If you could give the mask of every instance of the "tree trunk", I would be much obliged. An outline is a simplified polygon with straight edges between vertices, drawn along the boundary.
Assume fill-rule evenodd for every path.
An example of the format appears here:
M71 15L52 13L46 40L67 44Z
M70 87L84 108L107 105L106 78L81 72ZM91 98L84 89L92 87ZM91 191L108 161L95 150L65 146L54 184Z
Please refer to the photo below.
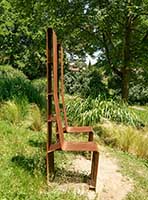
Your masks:
M122 74L122 99L126 102L128 101L129 87L129 72L130 56L130 50L131 34L131 30L132 20L131 15L127 15L125 22L125 28L124 37L124 41L123 58L123 66L121 70Z
M129 87L129 70L125 67L123 67L122 70L122 89L121 87L122 91L122 97L123 101L127 102L128 101Z

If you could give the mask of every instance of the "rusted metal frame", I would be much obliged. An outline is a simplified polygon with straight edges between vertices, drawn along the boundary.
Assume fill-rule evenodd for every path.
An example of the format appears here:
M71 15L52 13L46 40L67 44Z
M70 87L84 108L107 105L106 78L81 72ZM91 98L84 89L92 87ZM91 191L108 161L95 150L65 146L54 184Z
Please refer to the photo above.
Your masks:
M91 152L95 151L98 151L98 145L96 143L92 142L69 142L65 141L63 146L62 149L66 151L93 151Z
M54 101L56 114L58 129L60 142L61 144L62 145L64 141L64 137L63 132L61 121L60 112L59 104L58 91L58 63L57 48L57 37L54 31L53 32L53 71L54 87Z
M80 151L78 150L85 151L83 150L93 151L92 165L91 170L91 187L94 187L94 189L96 188L96 184L98 169L99 154L97 146L92 142L85 143L81 142L64 142L64 137L62 125L60 115L59 101L58 94L58 81L59 81L57 73L58 73L57 62L58 64L57 57L57 40L55 32L53 30L53 70L54 86L53 90L54 90L53 96L54 96L55 109L56 113L56 117L58 128L58 130L57 130L59 134L60 143L52 144L51 145L48 140L48 143L50 146L47 150L49 154L53 155L55 155L50 153L52 153L56 150L58 150L62 149L66 151ZM92 131L90 131L89 134L89 141L91 141L93 140ZM52 160L53 159L51 155L51 162ZM63 91L63 95L64 97L64 93ZM50 133L49 131L48 133ZM48 69L49 71L49 68ZM49 135L50 137L50 134ZM49 159L48 160L49 162Z
M88 141L93 141L93 132L92 131L88 133L89 135Z
M60 86L59 88L60 82L60 44L57 44L57 86L58 98L60 98ZM56 139L58 143L60 140L58 130L58 126L56 122Z
M48 120L51 116L52 118L52 29L50 28L48 28L46 35L46 55L47 59L46 63L47 71L47 146L46 159L47 177L47 181L49 181L49 175L54 173L54 152L50 152L49 154L48 150L50 147L52 143L52 121Z
M51 145L50 146L48 149L48 153L52 152L56 150L61 150L61 146L60 143L56 143Z
M67 131L68 129L68 123L67 119L66 110L64 96L64 64L63 60L64 62L64 57L62 45L60 49L61 49L60 64L61 62L61 94L63 109L64 116L65 130L64 132L69 132ZM88 140L89 141L93 141L93 132L92 131L88 132L89 137ZM83 132L85 128L85 126L83 130L83 127L81 127L81 131ZM79 133L78 131L77 133Z
M97 179L98 175L99 161L99 152L98 151L94 151L93 154L92 158L91 171L91 175L90 179L91 177L90 184L90 189L95 189L96 191Z
M65 129L67 130L68 125L66 113L66 110L64 96L64 61L63 63L64 59L64 55L62 45L60 49L61 49L60 64L61 62L61 95L63 108L64 120Z

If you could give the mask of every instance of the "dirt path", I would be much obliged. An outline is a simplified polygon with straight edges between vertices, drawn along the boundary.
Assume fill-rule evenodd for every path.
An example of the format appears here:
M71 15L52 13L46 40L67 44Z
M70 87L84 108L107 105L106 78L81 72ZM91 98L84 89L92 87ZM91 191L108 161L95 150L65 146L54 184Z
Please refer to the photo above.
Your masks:
M119 166L117 165L117 161L113 158L107 153L106 152L102 152L100 156L100 165L99 170L97 188L98 192L97 196L94 191L90 191L88 187L88 184L84 183L73 183L61 184L58 188L64 191L70 189L74 190L77 193L86 195L88 200L120 200L124 199L127 194L132 190L133 186L132 181L127 178L128 177L123 177L123 176L120 172ZM90 166L91 162L82 156L77 156L75 160L74 159L70 168L70 171L84 174L89 175L90 171Z

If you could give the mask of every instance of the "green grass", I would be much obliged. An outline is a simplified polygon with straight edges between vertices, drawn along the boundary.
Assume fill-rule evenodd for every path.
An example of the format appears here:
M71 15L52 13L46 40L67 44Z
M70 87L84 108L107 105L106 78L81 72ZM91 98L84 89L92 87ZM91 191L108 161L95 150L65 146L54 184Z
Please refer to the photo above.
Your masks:
M148 159L148 128L146 127L137 129L137 128L130 126L126 126L122 124L120 124L120 125L106 120L104 123L96 125L96 126L94 129L96 133L104 143L112 147L116 147L116 148L121 150L125 152L128 152L142 158Z
M136 106L130 108L135 112L138 117L139 115L139 117L143 123L147 126L148 126L148 106L139 106L135 107ZM140 109L137 109L138 108Z
M8 101L1 104L0 123L0 145L1 149L0 154L0 199L5 200L41 200L39 199L46 200L48 199L53 200L71 200L86 199L86 197L76 194L72 191L63 192L58 190L58 186L63 183L67 183L71 182L78 183L85 182L87 178L85 174L71 173L68 168L74 158L74 154L70 153L58 152L55 153L55 172L56 170L54 181L48 187L46 183L46 160L45 162L46 135L44 131L46 130L42 113L37 105L28 103L27 100L19 101L15 99L12 101ZM121 167L121 172L134 179L135 189L128 196L126 200L148 200L148 191L147 187L148 183L148 161L139 159L129 154L117 151L114 151L114 155L119 159ZM123 125L116 124L114 127L106 127L107 130L106 135L102 136L106 139L109 139L113 146L119 147L125 151L133 152L133 143L136 147L136 151L139 153L139 157L144 153L147 146L146 139L142 140L143 136L147 139L147 133L148 127L141 129L137 129ZM143 110L132 109L144 124L148 125L148 107L144 107ZM74 140L74 138L67 136L67 139L71 139ZM138 140L134 140L136 135L138 135ZM90 104L83 104L88 108ZM84 139L81 134L79 138ZM134 139L132 138L134 133ZM141 147L138 150L137 147ZM146 153L143 157L148 154ZM81 108L86 108L82 106ZM103 135L105 130L104 128ZM116 142L116 144L112 143Z
M50 185L50 187L47 186L46 181L45 148L46 134L42 132L37 132L33 131L23 128L15 126L5 121L0 121L0 145L1 149L0 154L0 199L3 200L37 200L44 200L48 199L53 200L72 200L85 199L85 197L77 195L73 191L69 191L65 192L58 191L57 187L59 183L59 181L64 182L66 180L68 181L67 177L69 176L69 181L73 179L72 174L68 174L68 171L64 172L62 167L68 164L69 156L72 156L61 152L55 152L56 167L56 177L54 183Z
M66 97L67 110L67 114L70 122L74 122L80 125L94 125L103 120L103 119L107 119L114 122L139 127L143 124L137 116L132 110L128 108L127 104L124 103L119 101L116 101L112 99L103 99L99 96L93 100L90 96L85 99L83 99L78 96L73 96L71 97Z
M122 151L118 151L112 150L112 155L113 155L118 159L120 167L121 167L121 173L129 177L133 180L134 187L133 191L132 191L127 195L126 200L148 200L148 160L140 159L132 155L127 153L123 153Z

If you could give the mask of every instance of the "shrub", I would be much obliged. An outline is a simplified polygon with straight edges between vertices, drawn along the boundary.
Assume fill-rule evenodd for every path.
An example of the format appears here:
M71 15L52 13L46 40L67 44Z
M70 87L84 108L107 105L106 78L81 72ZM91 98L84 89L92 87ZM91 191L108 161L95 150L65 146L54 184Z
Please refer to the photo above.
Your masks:
M136 84L132 86L129 90L129 102L132 104L139 104L143 105L147 103L148 103L148 88L147 84L146 86L142 83L138 83L140 84Z
M39 93L44 95L45 96L47 82L46 79L40 78L42 79L35 79L32 81L32 85L35 87L38 92Z
M84 70L82 70L79 72L68 71L65 75L65 89L67 93L72 94L79 94L83 97L87 97L90 96L94 98L95 98L100 94L106 96L108 96L108 91L105 85L102 80L103 79L98 70L96 69L91 69L87 68Z
M134 150L135 150L137 156L143 158L148 158L148 135L144 134L137 134L135 138L134 146Z
M45 105L45 101L43 97L38 91L37 89L25 75L20 71L11 67L12 66L8 66L4 65L6 66L0 66L0 92L1 96L0 97L0 101L12 99L15 97L22 99L24 98L24 97L28 99L29 102L33 102L38 104L38 105L42 107Z

